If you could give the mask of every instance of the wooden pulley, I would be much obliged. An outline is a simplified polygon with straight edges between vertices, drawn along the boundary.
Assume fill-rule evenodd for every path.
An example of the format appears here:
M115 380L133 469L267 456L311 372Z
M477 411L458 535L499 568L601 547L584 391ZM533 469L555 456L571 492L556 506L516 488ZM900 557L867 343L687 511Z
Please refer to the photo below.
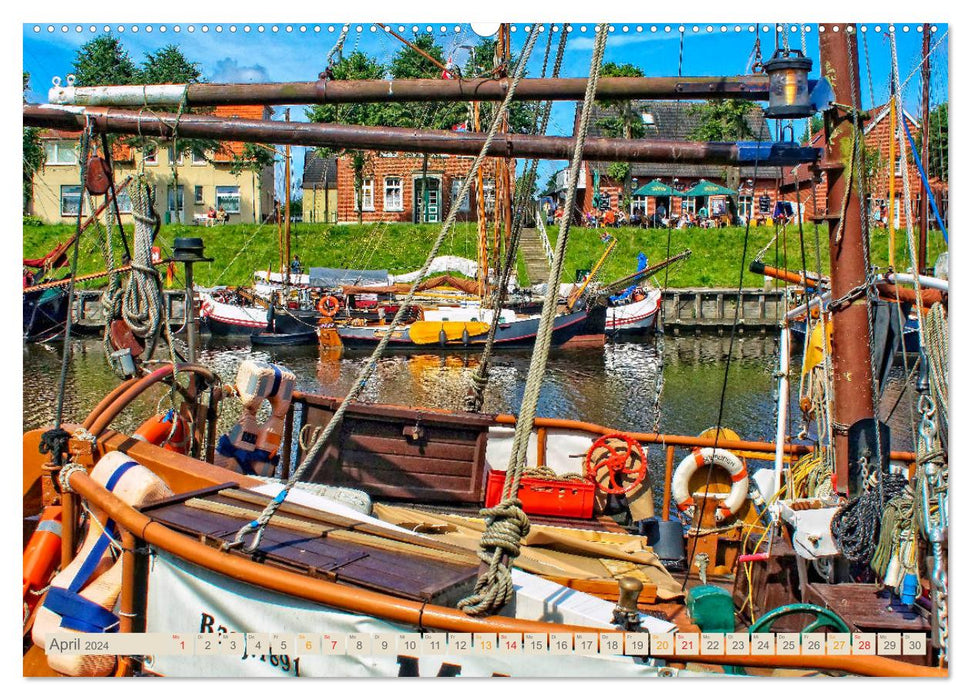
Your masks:
M116 350L129 349L133 358L137 358L141 355L145 348L142 342L134 335L126 322L122 319L115 319L110 322L109 336L109 340L112 347Z
M87 161L85 176L85 187L91 195L104 195L109 191L112 181L112 174L110 165L105 159L99 156L93 156Z

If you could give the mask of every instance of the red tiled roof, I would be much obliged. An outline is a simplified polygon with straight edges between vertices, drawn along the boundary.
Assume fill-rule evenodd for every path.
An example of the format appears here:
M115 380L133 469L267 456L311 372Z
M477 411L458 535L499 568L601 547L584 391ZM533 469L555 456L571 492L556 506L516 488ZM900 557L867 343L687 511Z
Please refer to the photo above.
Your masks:
M80 139L81 131L47 129L43 129L39 135L40 139L45 140L69 140L73 141ZM130 146L117 139L112 145L112 160L118 162L130 162L134 160L134 149Z
M269 119L272 115L272 109L262 105L222 105L216 107L212 114L217 117L226 118L257 119ZM236 158L242 158L244 154L244 142L232 141L230 142L222 142L221 148L214 153L212 161L226 163L231 162Z

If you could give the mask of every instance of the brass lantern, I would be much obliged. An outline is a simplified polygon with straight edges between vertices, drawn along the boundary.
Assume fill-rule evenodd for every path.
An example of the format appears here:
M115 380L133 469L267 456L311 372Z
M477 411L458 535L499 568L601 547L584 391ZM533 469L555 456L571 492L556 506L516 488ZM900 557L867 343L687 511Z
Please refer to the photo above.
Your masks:
M764 71L769 77L769 105L765 112L766 117L776 119L786 119L810 117L815 111L810 101L808 79L808 74L812 67L812 61L796 49L777 49L770 60L764 63Z

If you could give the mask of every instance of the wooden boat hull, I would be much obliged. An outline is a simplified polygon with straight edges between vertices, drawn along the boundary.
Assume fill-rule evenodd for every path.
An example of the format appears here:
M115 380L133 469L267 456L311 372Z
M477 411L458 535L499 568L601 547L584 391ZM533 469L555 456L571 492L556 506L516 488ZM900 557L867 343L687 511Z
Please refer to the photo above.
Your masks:
M68 307L68 298L66 290L61 288L52 288L23 294L23 336L25 341L32 342L44 339L61 330L67 321Z
M253 346L282 346L315 345L319 342L316 330L295 333L260 333L251 335L250 339Z
M661 302L661 293L657 290L650 290L645 298L639 301L634 301L607 308L606 331L608 335L645 333L654 329L657 323L657 317Z
M554 322L552 345L559 347L601 347L605 342L606 308L594 307L558 316ZM513 348L532 347L535 341L540 319L535 317L500 324L496 332L495 346ZM469 337L467 342L462 339L447 340L443 343L417 344L410 338L407 327L394 332L388 345L395 348L424 348L443 347L460 349L481 347L485 344L487 333L482 333ZM341 326L337 330L344 345L350 347L367 347L375 345L381 340L386 332L386 326Z

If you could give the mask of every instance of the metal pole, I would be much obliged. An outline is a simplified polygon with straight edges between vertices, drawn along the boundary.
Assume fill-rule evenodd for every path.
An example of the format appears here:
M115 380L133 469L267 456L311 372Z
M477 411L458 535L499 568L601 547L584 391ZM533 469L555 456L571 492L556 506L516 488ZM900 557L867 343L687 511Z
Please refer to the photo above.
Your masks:
M148 107L178 107L184 98L186 107L249 104L272 105L375 103L456 101L470 102L503 101L511 83L509 77L448 80L430 79L389 80L322 80L310 82L247 84L198 83L185 85L80 86L55 86L49 91L48 99L51 103L89 106ZM662 99L724 99L737 98L759 101L769 100L768 77L764 75L681 77L605 77L598 82L596 98L603 100ZM515 101L583 100L587 78L523 78L514 95Z
M922 108L921 131L921 161L927 169L929 161L929 135L930 63L929 59L931 26L928 22L923 25L922 64ZM919 216L918 267L917 274L924 274L927 270L927 236L929 224L929 201L932 196L927 183L924 183L923 196L920 203Z
M867 281L865 241L862 234L860 205L857 193L847 190L858 186L859 176L850 181L849 168L855 128L862 129L862 124L853 125L853 115L831 107L824 114L826 145L821 166L826 173L827 202L826 217L829 222L832 296L837 301ZM843 494L848 493L848 430L856 421L873 418L873 391L867 295L863 294L832 311L833 341L834 408L832 417L835 447L836 491ZM856 25L843 25L839 31L820 32L820 53L822 73L830 78L836 104L853 105L853 94L860 95L858 72L850 70L850 55L854 66L859 66ZM845 198L845 213L840 211Z
M188 351L188 361L191 365L196 363L196 337L197 333L195 324L194 303L193 263L188 261L184 263L185 269L185 285L186 285L184 309L186 324Z
M233 119L193 114L150 113L142 111L91 109L28 105L23 108L23 125L80 130L89 122L95 131L171 139L176 125L179 137L337 148L463 155L478 155L486 139L485 134L403 128L314 123L286 123L269 120ZM742 144L731 142L701 142L661 139L589 138L583 150L584 160L722 165L744 165L757 161L764 167L794 165L815 160L819 150L786 143ZM510 134L493 141L486 155L507 158L541 158L555 160L570 160L575 140L571 137Z

